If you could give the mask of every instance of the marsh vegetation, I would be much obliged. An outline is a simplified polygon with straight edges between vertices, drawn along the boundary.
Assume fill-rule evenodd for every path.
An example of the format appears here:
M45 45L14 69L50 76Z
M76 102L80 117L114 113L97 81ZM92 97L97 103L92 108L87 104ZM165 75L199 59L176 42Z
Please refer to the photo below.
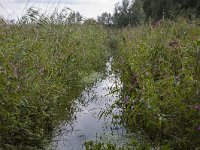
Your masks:
M85 142L85 149L90 150L113 149L196 149L200 148L200 72L200 38L199 3L194 4L185 1L181 7L177 1L173 1L174 5L168 5L161 10L152 3L148 9L149 0L136 1L131 4L124 0L122 4L117 5L113 16L105 13L96 21L92 19L82 20L82 16L77 12L67 13L68 9L46 16L31 8L27 11L26 15L13 24L1 18L0 23L0 150L11 150L46 149L55 138L55 132L72 124L76 121L78 125L85 122L91 122L94 128L89 131L84 128L85 133L83 140L79 144ZM95 140L96 129L100 129L104 133L111 132L110 137L115 136L112 131L116 130L120 131L120 136L126 137L127 141L120 145L119 141L123 138L118 138L118 143L111 138L107 140L103 136ZM107 123L108 130L98 126L99 121L101 125ZM95 119L90 119L94 116L90 113L95 113ZM112 117L107 120L103 117ZM85 116L86 120L80 121ZM108 58L114 58L110 62ZM125 132L121 134L122 128ZM138 14L135 18L133 14ZM75 137L74 133L70 135Z

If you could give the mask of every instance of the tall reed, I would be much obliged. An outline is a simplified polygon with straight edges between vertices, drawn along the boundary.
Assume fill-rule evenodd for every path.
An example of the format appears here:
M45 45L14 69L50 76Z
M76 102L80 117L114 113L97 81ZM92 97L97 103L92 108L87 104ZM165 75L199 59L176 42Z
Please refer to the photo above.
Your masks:
M13 24L7 23L2 19L0 23L0 149L43 149L51 137L52 131L56 124L59 111L64 108L66 114L65 118L70 118L72 112L71 107L74 99L88 84L82 79L92 73L101 71L105 64L105 48L102 46L106 37L106 32L101 26L95 25L67 24L62 14L54 14L50 17L41 15L33 9L29 9L26 15Z

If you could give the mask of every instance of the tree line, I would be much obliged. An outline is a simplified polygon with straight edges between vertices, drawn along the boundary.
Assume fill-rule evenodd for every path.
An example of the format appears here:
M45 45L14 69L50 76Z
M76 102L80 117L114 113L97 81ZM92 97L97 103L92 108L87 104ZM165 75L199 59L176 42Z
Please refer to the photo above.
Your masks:
M130 25L139 25L147 21L151 20L155 22L156 22L162 19L174 19L178 17L185 17L191 19L199 18L200 16L200 1L198 0L131 0L133 1L127 0L122 0L122 2L115 5L114 12L112 16L111 14L106 12L99 16L98 17L97 21L102 24L111 26L112 25L120 27Z
M175 19L178 17L182 17L192 19L199 18L200 16L200 0L122 0L122 2L120 3L116 3L115 5L113 14L105 12L98 16L96 20L92 18L86 18L81 15L78 11L73 11L69 8L65 8L60 12L55 11L50 17L51 21L56 22L56 23L61 22L67 24L78 24L87 23L85 24L91 23L100 24L108 26L123 27L128 25L135 26L140 25L148 21L157 22L160 20L165 19ZM22 17L22 21L28 22L40 19L36 16L39 16L39 12L30 8L28 10L26 15ZM31 18L34 20L28 20L25 18Z

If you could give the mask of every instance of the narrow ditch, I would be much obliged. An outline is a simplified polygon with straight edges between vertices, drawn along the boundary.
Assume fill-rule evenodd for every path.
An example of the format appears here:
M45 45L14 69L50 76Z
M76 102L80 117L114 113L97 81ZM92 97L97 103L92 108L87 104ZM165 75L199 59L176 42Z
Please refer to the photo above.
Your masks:
M52 144L55 149L60 150L78 150L85 149L83 144L87 141L106 142L114 142L118 144L123 144L123 140L121 139L126 132L125 128L119 125L114 125L112 121L112 114L105 117L100 118L100 114L108 109L115 101L115 100L119 98L119 92L111 93L113 89L121 87L121 83L119 78L112 71L112 64L113 58L110 58L106 65L106 77L103 79L99 79L95 85L92 88L84 90L81 95L77 98L77 102L76 104L77 110L74 115L75 119L70 122L64 121L59 126L55 131L54 136L52 140ZM115 108L112 113L113 114L121 113L119 109Z

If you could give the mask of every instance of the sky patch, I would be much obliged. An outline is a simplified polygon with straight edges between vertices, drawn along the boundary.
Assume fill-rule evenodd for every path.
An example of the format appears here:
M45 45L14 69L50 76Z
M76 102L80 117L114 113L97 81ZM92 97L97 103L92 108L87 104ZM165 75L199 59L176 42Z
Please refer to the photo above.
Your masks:
M55 8L61 9L65 7L68 7L75 11L79 11L85 18L95 18L104 12L108 12L112 13L114 9L114 5L120 0L1 0L0 3L0 16L2 16L7 19L14 19L19 18L25 14L26 10L30 7L34 7L44 11L48 11L48 13L54 12Z

